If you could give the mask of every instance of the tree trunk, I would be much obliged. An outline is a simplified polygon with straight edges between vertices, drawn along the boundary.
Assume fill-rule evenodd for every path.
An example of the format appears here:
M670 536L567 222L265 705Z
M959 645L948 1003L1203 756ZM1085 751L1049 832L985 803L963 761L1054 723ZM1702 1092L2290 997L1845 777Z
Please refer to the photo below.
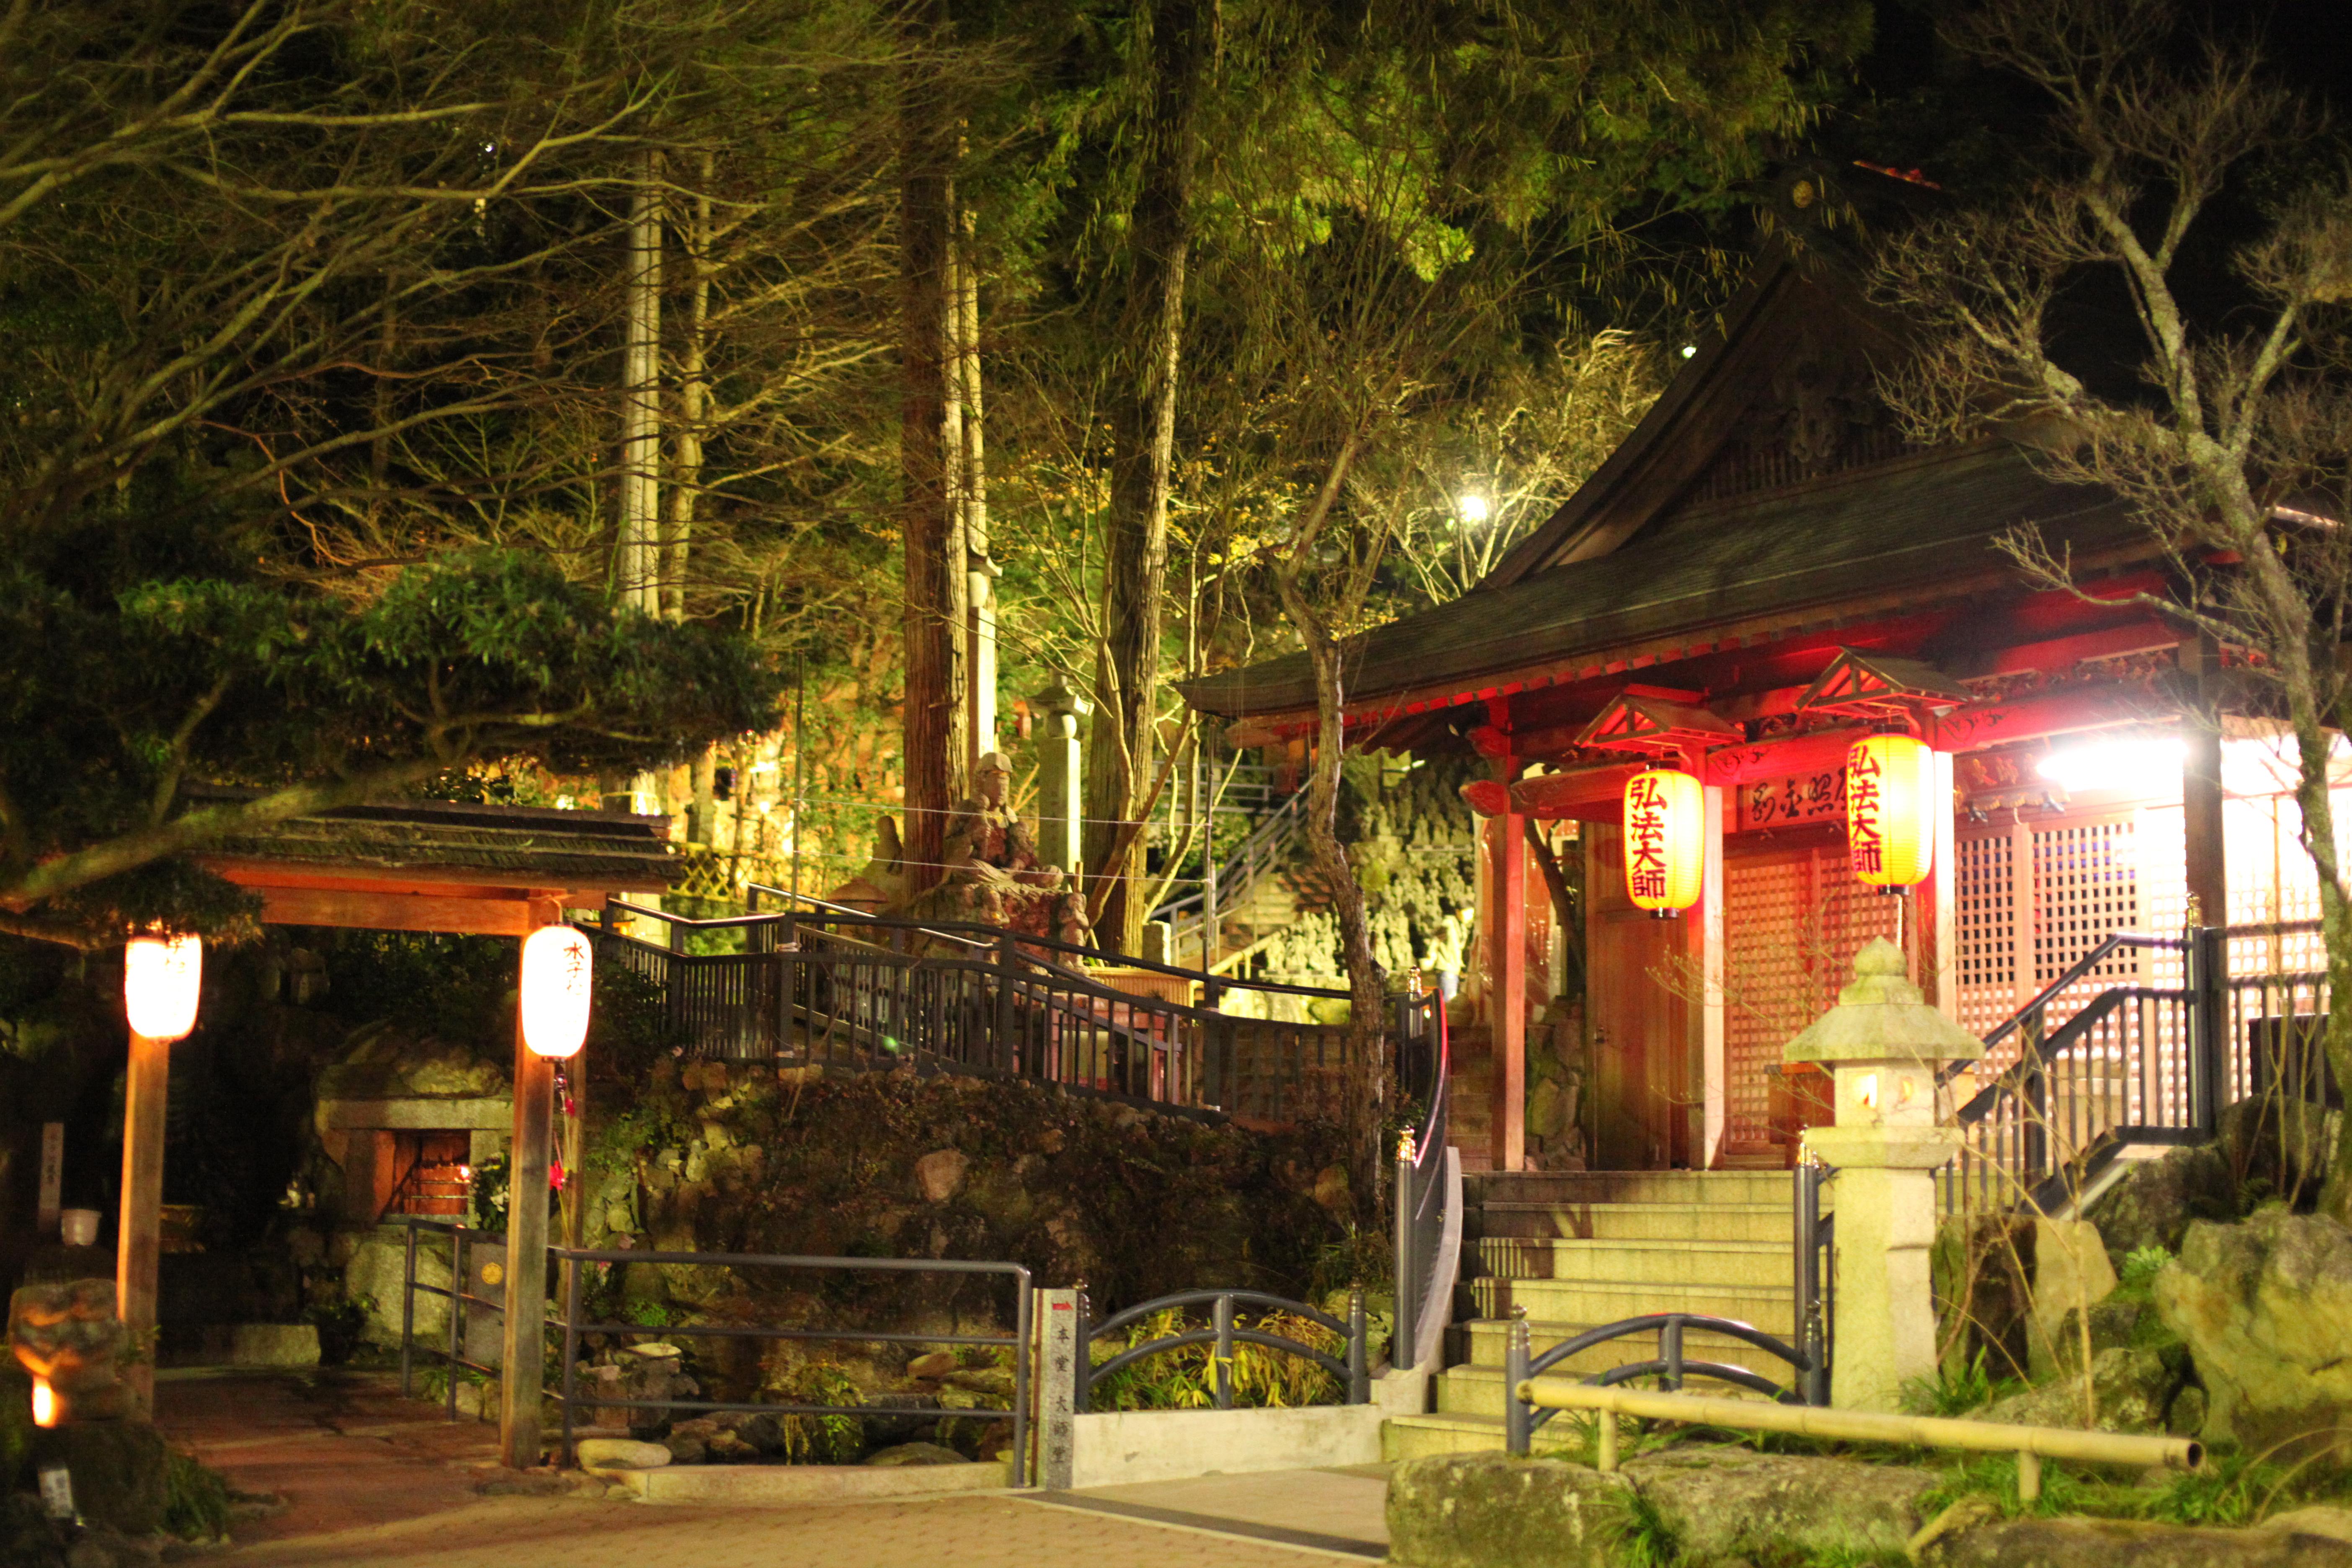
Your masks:
M685 238L690 280L678 368L678 418L673 440L672 480L667 525L663 532L660 598L665 615L675 621L685 615L688 559L698 501L703 464L703 431L709 404L708 330L711 272L713 154L707 152L700 158L698 186Z
M955 228L954 386L961 412L961 480L958 498L967 575L966 646L967 726L970 765L995 745L997 661L995 579L999 572L991 555L984 442L978 277L973 214L960 204Z
M618 574L622 601L658 616L660 563L657 557L659 453L659 298L662 286L663 208L656 154L644 153L631 197L624 380L624 421Z
M908 887L915 891L937 882L947 813L965 793L963 608L966 567L954 502L956 463L950 460L950 414L961 424L951 399L948 350L949 312L951 309L950 138L929 85L910 80L900 108L903 375L901 437L906 688L902 719Z
M1121 323L1119 362L1110 401L1113 461L1105 586L1105 641L1097 662L1101 708L1090 732L1086 783L1085 864L1097 880L1098 937L1113 952L1132 949L1146 912L1129 894L1140 862L1141 834L1129 835L1128 851L1110 863L1120 831L1150 778L1156 745L1153 725L1166 563L1166 528L1190 235L1190 198L1197 152L1197 101L1209 47L1210 15L1200 0L1159 0L1152 7L1153 100L1146 112L1139 186L1130 218L1128 285Z
M1310 858L1333 900L1350 990L1349 1056L1343 1121L1348 1135L1351 1193L1357 1194L1360 1211L1378 1191L1382 1162L1377 1136L1386 1080L1385 975L1376 960L1370 937L1365 898L1336 829L1336 806L1344 752L1344 700L1340 644L1302 628L1308 640L1317 689L1318 734L1309 776L1305 822Z

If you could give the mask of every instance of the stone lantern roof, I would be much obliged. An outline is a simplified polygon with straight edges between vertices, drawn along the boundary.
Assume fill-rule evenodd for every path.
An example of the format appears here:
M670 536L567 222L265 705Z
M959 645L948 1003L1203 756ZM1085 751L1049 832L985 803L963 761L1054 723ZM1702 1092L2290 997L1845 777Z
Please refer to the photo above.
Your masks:
M1861 949L1854 962L1854 980L1841 990L1837 1005L1787 1043L1782 1052L1783 1061L1830 1064L1843 1062L1904 1060L1944 1062L1979 1059L1984 1054L1983 1042L1925 1002L1921 991L1907 979L1903 951L1884 938L1874 938Z

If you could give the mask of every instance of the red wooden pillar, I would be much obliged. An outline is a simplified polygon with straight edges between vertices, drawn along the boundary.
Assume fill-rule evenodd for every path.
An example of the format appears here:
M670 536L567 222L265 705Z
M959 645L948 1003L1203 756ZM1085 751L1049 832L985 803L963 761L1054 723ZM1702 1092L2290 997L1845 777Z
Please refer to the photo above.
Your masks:
M1490 822L1489 932L1490 1038L1492 1043L1490 1169L1517 1172L1525 1163L1526 1048L1528 959L1526 816L1507 806ZM1508 736L1507 700L1498 699L1489 704L1492 725ZM1517 773L1517 761L1507 753L1496 760L1497 776L1507 784Z

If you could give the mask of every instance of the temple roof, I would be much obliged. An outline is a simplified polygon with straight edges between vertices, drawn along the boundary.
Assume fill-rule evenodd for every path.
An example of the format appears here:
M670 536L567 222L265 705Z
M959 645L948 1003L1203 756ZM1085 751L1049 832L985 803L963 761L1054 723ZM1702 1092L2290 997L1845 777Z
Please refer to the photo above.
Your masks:
M1504 583L1505 571L1461 600L1374 628L1354 639L1347 663L1350 714L1405 712L1490 693L1601 675L1615 665L1660 661L1727 644L1755 643L1842 615L1884 612L1960 597L2016 581L2016 569L1994 542L2007 531L2034 524L2083 557L2147 552L2148 540L2120 500L2102 490L2062 485L2038 473L2022 449L2004 439L1895 458L1786 487L1684 506L1663 513L1612 552L1554 565ZM1307 657L1297 654L1184 682L1183 693L1199 710L1234 718L1312 709L1316 695Z

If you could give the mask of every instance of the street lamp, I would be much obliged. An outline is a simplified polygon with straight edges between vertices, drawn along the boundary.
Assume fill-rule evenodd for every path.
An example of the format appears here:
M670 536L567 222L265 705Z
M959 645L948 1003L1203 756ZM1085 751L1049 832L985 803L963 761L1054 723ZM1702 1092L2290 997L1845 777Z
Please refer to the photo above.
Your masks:
M1457 511L1463 521L1472 524L1485 523L1491 517L1492 508L1489 499L1482 493L1474 490L1464 493L1457 500Z
M131 1034L126 1078L125 1130L116 1289L117 1311L134 1355L124 1377L141 1415L152 1410L153 1365L152 1352L157 1313L160 1237L170 1046L194 1027L201 991L202 945L198 937L141 936L127 942L124 958L124 996Z

